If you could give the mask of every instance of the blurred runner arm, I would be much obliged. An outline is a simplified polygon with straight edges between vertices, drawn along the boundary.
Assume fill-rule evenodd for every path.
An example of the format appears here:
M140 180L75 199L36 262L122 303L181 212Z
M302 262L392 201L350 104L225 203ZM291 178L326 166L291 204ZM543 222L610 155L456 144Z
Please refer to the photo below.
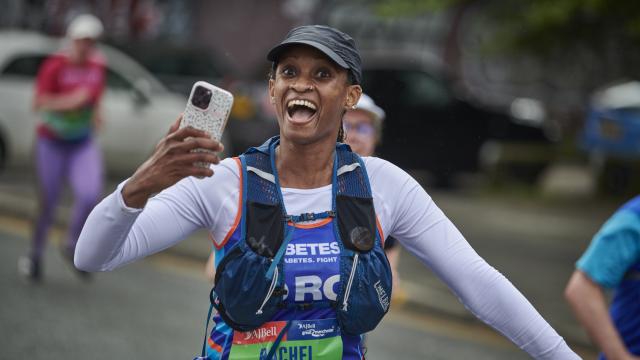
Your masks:
M582 325L586 328L588 334L609 359L640 360L640 357L636 357L629 353L624 344L610 317L606 300L602 288L579 269L573 273L565 291L565 297Z
M77 109L86 104L91 98L91 91L86 87L80 87L71 92L63 93L56 93L58 74L61 68L60 62L53 59L47 59L39 70L36 79L36 89L33 104L34 110L59 111L65 111Z
M586 329L591 339L609 359L640 359L638 356L633 356L625 345L622 337L612 318L604 293L604 289L617 289L624 280L625 275L640 259L640 225L635 214L630 214L625 211L618 211L605 223L592 240L588 248L576 264L576 270L572 276L565 290L565 297L580 322Z

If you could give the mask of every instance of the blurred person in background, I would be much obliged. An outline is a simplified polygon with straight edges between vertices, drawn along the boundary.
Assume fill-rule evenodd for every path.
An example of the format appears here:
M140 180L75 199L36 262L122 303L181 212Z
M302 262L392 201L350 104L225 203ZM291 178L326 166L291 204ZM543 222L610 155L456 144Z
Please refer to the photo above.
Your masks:
M565 290L565 296L572 309L592 340L602 352L599 359L607 359L640 360L640 195L625 204L608 219L592 239L591 244L576 264L576 268ZM608 310L604 289L616 289L611 305Z
M378 106L371 97L363 93L358 102L355 109L348 110L343 117L343 125L345 133L345 142L350 145L353 151L362 156L374 156L376 146L380 143L382 136L382 124L386 115L383 109ZM400 249L397 245L397 241L392 237L388 237L384 243L384 248L392 270L394 287L392 295L392 299L398 302L403 302L407 296L400 286L400 278L397 270L399 259Z
M74 202L68 235L62 250L65 260L72 262L75 246L86 218L99 199L103 186L103 162L101 153L92 133L101 127L100 101L105 85L105 60L95 47L96 40L103 34L103 26L99 19L88 13L74 17L67 29L68 46L47 58L40 67L35 86L34 109L39 112L39 123L36 130L35 157L37 180L40 203L29 255L19 259L19 272L31 280L40 280L42 273L42 260L48 233L64 182L69 181L74 198ZM87 273L78 272L86 277Z

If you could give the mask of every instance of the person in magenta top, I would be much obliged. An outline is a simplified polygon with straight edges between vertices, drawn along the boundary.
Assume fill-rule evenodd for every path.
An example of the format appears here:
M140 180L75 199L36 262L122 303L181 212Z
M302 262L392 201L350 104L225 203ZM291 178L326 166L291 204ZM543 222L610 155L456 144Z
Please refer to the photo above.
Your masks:
M63 248L64 258L72 262L76 242L86 218L101 194L103 183L103 166L101 153L92 135L101 124L100 101L105 85L105 61L94 46L104 30L100 20L91 15L80 15L71 22L67 30L68 46L46 59L39 70L35 86L34 108L39 114L40 120L36 129L35 155L40 205L33 235L31 253L19 260L19 272L33 281L41 278L41 265L47 234L64 181L68 181L72 189L74 203L68 237Z

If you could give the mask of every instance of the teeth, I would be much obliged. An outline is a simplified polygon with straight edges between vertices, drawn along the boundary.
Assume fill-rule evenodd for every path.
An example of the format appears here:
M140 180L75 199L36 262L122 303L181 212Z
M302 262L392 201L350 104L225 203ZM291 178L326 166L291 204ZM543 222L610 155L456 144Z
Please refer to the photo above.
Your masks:
M293 100L289 101L288 105L287 105L289 109L293 107L294 106L304 106L309 108L313 110L314 111L316 110L316 106L312 103L309 101L305 100L301 100L297 99L299 100Z

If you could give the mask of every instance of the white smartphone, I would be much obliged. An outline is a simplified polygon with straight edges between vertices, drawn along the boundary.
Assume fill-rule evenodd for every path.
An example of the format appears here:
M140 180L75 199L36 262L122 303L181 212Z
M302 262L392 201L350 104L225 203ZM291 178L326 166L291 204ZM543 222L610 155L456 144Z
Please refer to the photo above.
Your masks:
M205 131L210 134L212 139L220 141L230 113L233 103L233 95L229 92L203 81L198 81L193 85L183 116L180 127L192 126L197 129ZM194 165L208 168L210 164L206 163L198 162ZM203 149L196 149L192 151L207 151Z

